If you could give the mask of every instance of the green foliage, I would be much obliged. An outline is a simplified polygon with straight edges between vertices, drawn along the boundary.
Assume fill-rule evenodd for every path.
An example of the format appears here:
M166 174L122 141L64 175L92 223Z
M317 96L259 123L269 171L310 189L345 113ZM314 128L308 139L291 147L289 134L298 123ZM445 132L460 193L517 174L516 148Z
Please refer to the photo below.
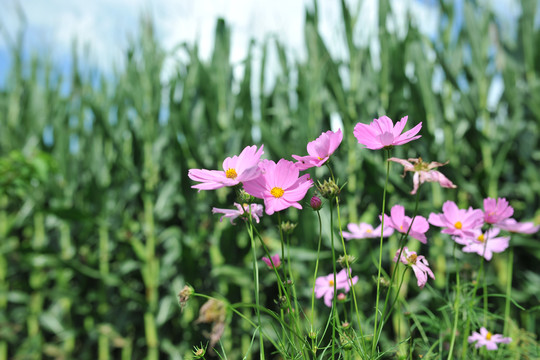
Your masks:
M202 60L196 44L184 44L175 50L183 55L175 61L175 75L163 81L164 62L175 58L163 50L148 18L141 21L140 33L126 51L125 66L108 79L80 64L74 49L71 77L66 80L49 60L24 56L22 35L11 51L12 66L0 96L0 358L56 358L105 359L180 358L191 353L194 345L205 347L204 324L193 324L202 301L192 298L181 315L175 298L186 283L205 294L217 293L232 303L253 303L249 238L240 223L235 227L211 214L211 206L228 207L234 199L232 191L199 192L192 189L187 173L190 168L218 169L224 157L238 154L245 145L265 144L265 157L275 159L305 152L306 143L330 128L331 117L342 119L344 140L332 161L337 178L341 179L342 223L375 220L380 209L384 179L382 153L362 151L352 134L353 126L384 114L395 120L408 115L410 125L423 121L422 137L414 146L395 149L395 157L422 157L428 161L451 161L442 171L459 186L455 191L424 184L418 213L425 215L437 210L447 198L465 206L480 207L483 197L506 197L516 210L516 219L539 219L540 197L540 77L540 31L533 26L537 1L524 1L516 40L508 37L496 17L481 5L465 2L464 25L456 35L451 31L456 18L451 2L440 1L443 20L434 42L409 23L404 34L388 31L386 19L392 16L389 1L381 1L379 17L380 66L374 66L372 49L356 44L354 33L360 27L358 14L341 1L346 60L334 59L318 28L317 8L305 11L306 60L293 59L280 41L270 38L262 44L251 43L243 64L230 63L230 27L220 19L216 25L214 50L209 61ZM538 276L536 267L540 254L536 236L532 238L515 236L514 299L528 311L512 306L511 334L525 345L511 348L516 357L522 353L533 357L538 333ZM439 297L436 293L412 290L405 305L416 351L437 358L444 353L452 323L453 299ZM288 211L287 218L298 225L290 240L298 261L293 266L296 278L310 288L318 225L312 211ZM252 339L252 329L230 313L219 352L234 360L259 347ZM361 276L358 297L373 300L376 248L367 242L355 242L348 251L353 255L366 254L352 269ZM453 287L455 264L444 254L451 254L451 243L434 234L428 251L437 276L436 288ZM400 171L392 171L388 204L401 203L412 209L413 200L408 196L411 180L398 178ZM494 293L503 293L508 275L505 254L493 260L488 282ZM279 235L270 218L262 218L263 238L271 249L279 248ZM275 288L269 279L261 279L261 297L268 308L274 308ZM494 79L500 79L505 88L498 103L488 106L488 93ZM480 261L462 255L463 277L471 279ZM394 348L397 330L388 328L380 341L387 348ZM275 79L268 74L272 51L278 59ZM331 270L330 252L322 250L323 272ZM372 313L374 304L366 300L359 303L361 313ZM329 174L319 168L314 175L322 180ZM52 132L53 142L45 141L43 132ZM499 310L505 299L492 299ZM240 309L241 314L251 316L250 309ZM390 256L392 249L389 244L384 250ZM244 69L239 78L235 67ZM329 243L327 231L322 242Z

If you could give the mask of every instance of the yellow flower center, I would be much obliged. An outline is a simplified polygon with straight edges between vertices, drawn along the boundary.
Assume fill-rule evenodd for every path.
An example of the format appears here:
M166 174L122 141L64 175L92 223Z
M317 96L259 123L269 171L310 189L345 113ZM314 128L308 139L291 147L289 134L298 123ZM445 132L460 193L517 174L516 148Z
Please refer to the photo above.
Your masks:
M456 229L462 229L462 223L459 221L457 221L454 225Z
M320 157L316 157L319 159L317 160L322 160L322 158Z
M492 333L488 331L488 333L486 335L486 340L490 340L492 336Z
M329 280L329 286L332 287L334 286L334 281L333 280Z
M403 232L404 228L403 230L403 225L400 225L400 230L402 230Z
M284 192L283 188L275 187L273 188L272 188L270 192L275 198L279 198L283 196Z
M371 229L367 229L366 232L368 233L372 233L372 230Z
M227 170L226 171L226 177L231 179L235 179L237 176L237 171L236 173L235 169L231 168Z
M410 264L415 264L417 259L417 255L415 254L411 254L407 259Z
M480 234L477 238L478 241L483 242L484 242L485 239L484 234Z

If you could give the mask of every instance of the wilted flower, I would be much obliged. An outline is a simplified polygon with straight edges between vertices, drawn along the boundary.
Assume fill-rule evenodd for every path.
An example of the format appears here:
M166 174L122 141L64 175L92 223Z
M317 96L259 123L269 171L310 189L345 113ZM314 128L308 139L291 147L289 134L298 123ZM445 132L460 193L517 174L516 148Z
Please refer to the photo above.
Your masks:
M412 129L401 134L408 120L408 116L406 116L396 123L395 128L391 119L386 116L382 116L369 124L358 123L355 127L353 132L359 143L364 145L369 149L376 150L393 146L401 145L421 137L421 135L415 135L420 131L422 124L421 122Z
M196 169L190 169L188 175L190 179L202 183L191 187L201 190L211 190L229 186L233 186L246 181L252 180L260 176L260 170L258 165L260 158L263 153L263 144L258 151L256 145L245 147L239 156L227 157L223 162L223 171L216 170Z
M316 140L309 142L307 146L308 156L304 156L292 155L293 158L298 161L296 165L300 171L305 170L314 166L320 167L325 163L341 143L343 138L343 135L340 128L336 133L330 130L321 134Z
M244 182L244 189L250 194L256 197L264 200L266 213L271 216L275 211L280 211L292 206L302 210L302 206L299 203L305 196L309 188L313 185L313 181L310 179L308 174L299 177L299 171L293 162L281 158L277 164L272 161L268 160L261 165L262 175L254 180Z
M481 210L469 208L468 210L458 208L456 204L452 201L446 201L442 206L443 213L435 214L436 213L431 213L428 219L429 223L436 226L445 228L440 232L447 234L454 235L460 237L475 237L475 230L483 225L484 221L484 217Z
M210 333L204 333L205 337L207 337L210 341L210 346L212 349L221 337L225 329L226 309L225 305L222 301L212 298L203 304L199 311L199 316L195 323L212 323L212 329Z
M360 223L358 224L354 223L350 223L346 226L349 232L343 230L343 237L348 240L353 239L376 238L380 238L381 234L381 228L382 224L374 229L372 225L365 223ZM391 227L385 225L383 232L383 237L388 237L392 235L394 231Z
M185 308L191 296L194 292L194 290L191 286L187 285L185 285L183 289L179 292L178 297L179 304L182 312L184 308Z
M421 216L416 216L413 223L411 218L405 215L405 210L403 206L399 205L394 205L391 210L391 218L384 213L384 222L385 226L389 226L401 233L406 234L410 227L409 235L414 238L425 244L427 243L427 239L425 235L429 228L429 224L425 218ZM410 226L412 221L412 227Z
M512 216L514 211L505 198L499 198L496 200L492 198L486 198L483 203L484 205L484 221L489 224L496 224Z
M500 253L507 249L509 245L510 237L507 236L497 237L501 229L493 228L483 233L481 229L479 228L474 230L476 236L472 237L455 237L454 239L458 244L467 245L461 250L465 252L474 252L488 260L491 260L493 253Z
M225 214L220 218L220 222L225 218L229 218L232 225L236 224L232 221L238 217L247 217L250 215L258 224L263 214L263 206L259 204L250 204L252 205L245 204L241 205L237 203L234 203L237 209L230 209L212 208L212 213L220 213Z
M422 161L422 158L410 158L406 160L392 157L387 160L396 162L404 166L404 177L406 172L414 172L413 179L413 189L410 194L416 194L420 184L427 182L438 182L442 187L449 188L457 188L451 181L438 171L433 169L440 166L446 165L447 163L442 163L436 162L426 163Z
M480 333L474 331L472 335L468 337L468 342L472 343L476 342L475 347L478 348L485 346L487 350L497 350L498 347L497 343L504 343L508 344L513 340L509 337L504 337L500 334L493 334L486 329L483 326L480 330Z
M417 253L413 251L409 251L407 247L403 247L403 251L400 249L398 249L394 258L393 261L397 263L399 254L401 251L401 256L400 261L404 264L410 266L413 270L417 279L417 284L420 288L424 287L428 279L428 276L435 280L434 274L429 267L429 264L425 257L421 255L417 255Z
M535 226L533 222L521 222L523 223L517 222L515 219L509 218L498 222L495 226L503 230L515 233L528 234L532 234L538 232L540 229L540 225Z
M271 256L271 258L265 257L262 258L263 262L271 269L272 269L275 267L276 269L280 267L281 263L281 262L279 254L274 254L276 255ZM273 266L272 264L273 262Z
M337 290L342 289L346 292L350 292L351 280L353 285L357 283L358 277L356 276L351 279L347 277L347 270L343 268L336 276L336 283L334 283L334 274L332 273L326 276L321 276L316 279L315 288L315 292L316 298L324 297L324 302L326 306L331 307L334 293L334 284Z

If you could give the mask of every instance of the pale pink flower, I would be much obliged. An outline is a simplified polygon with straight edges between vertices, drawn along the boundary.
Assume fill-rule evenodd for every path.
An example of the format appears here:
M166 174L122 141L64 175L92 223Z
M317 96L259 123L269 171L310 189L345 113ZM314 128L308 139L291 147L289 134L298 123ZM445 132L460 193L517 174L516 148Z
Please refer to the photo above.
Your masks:
M536 225L532 222L518 222L512 218L508 218L498 222L495 226L503 230L508 231L513 233L530 234L537 233L540 229L540 225Z
M275 212L283 210L291 206L302 210L302 206L299 203L305 196L309 188L313 185L313 181L310 179L308 174L299 177L299 170L293 162L283 159L281 159L277 164L270 160L265 161L260 167L262 171L262 175L254 180L244 182L244 190L251 195L264 200L266 214L271 215Z
M343 237L348 240L353 239L376 238L380 238L381 234L381 225L374 229L372 225L365 223L358 223L360 224L353 223L349 223L347 226L349 232L343 230ZM384 226L383 237L388 237L393 234L394 230L388 226Z
M331 307L334 294L334 285L335 283L336 290L344 289L344 292L349 292L351 287L351 280L353 285L357 283L358 279L358 276L354 276L353 278L347 277L347 269L342 269L336 276L336 282L334 283L334 272L326 276L317 277L315 285L315 294L316 298L324 297L324 302L326 306Z
M394 258L393 261L396 262L398 261L398 257L401 251L401 256L400 261L404 264L410 266L413 270L417 279L417 285L421 288L423 288L427 282L428 276L435 280L434 275L430 268L428 262L423 255L419 255L413 251L409 251L407 247L403 247L403 251L400 249L398 249Z
M507 249L509 245L510 237L506 236L501 237L497 237L500 231L498 228L493 228L483 233L480 227L474 230L475 236L471 237L455 237L453 240L460 244L466 245L461 251L470 253L474 252L488 260L491 260L493 253L500 253Z
M320 167L327 161L341 143L343 138L343 135L340 128L336 133L330 130L321 134L317 139L308 143L307 148L308 156L304 156L292 155L293 158L298 161L296 164L300 171L305 170L314 166Z
M233 186L246 181L252 180L260 176L261 172L258 165L260 158L263 153L263 144L258 151L256 145L245 147L239 156L227 157L222 163L223 171L218 170L196 169L190 169L187 174L191 180L201 182L201 184L194 185L191 187L201 190L212 190L228 186Z
M390 217L384 214L384 223L385 227L388 226L398 231L398 232L406 234L410 226L409 235L414 238L425 244L427 243L427 239L425 235L429 228L429 224L425 218L421 216L416 216L413 223L411 228L411 223L412 219L405 215L405 210L403 206L399 205L394 205L391 210L391 215Z
M280 254L276 254L272 256L271 255L271 260L267 257L263 257L262 259L269 268L272 269L275 267L276 269L280 267L281 263L281 261L279 255ZM272 265L273 262L273 267Z
M442 187L449 188L456 188L456 186L447 178L437 170L433 170L434 168L446 165L447 163L442 163L436 162L426 163L422 161L422 158L410 158L406 160L392 157L387 160L396 162L404 166L404 171L403 178L407 171L414 172L413 179L413 189L410 194L416 194L420 184L427 182L438 182Z
M505 198L499 198L496 200L492 198L486 198L483 203L484 205L484 221L489 224L496 224L503 220L511 217L514 211Z
M218 213L225 214L220 218L220 222L223 221L223 218L229 218L232 225L235 225L234 221L237 217L248 216L251 214L251 216L258 224L263 214L263 206L259 204L250 204L252 205L245 204L241 205L238 203L234 203L234 206L238 209L232 209L212 208L212 213Z
M508 344L513 340L509 337L504 337L500 334L493 334L484 327L480 328L480 333L475 332L470 336L468 338L468 342L472 343L476 342L475 347L478 348L485 346L489 350L497 350L498 348L497 343L504 343Z
M408 116L404 117L394 125L391 119L386 116L382 116L369 124L357 123L353 132L359 143L364 145L369 149L376 150L393 146L401 145L421 137L421 135L415 135L420 131L422 124L421 122L412 129L401 134L407 122Z
M451 201L446 201L442 206L443 213L435 214L437 213L431 213L428 219L429 223L436 226L445 228L440 232L460 237L475 237L475 229L482 227L484 220L483 212L481 210L469 208L470 209L459 209L455 203Z

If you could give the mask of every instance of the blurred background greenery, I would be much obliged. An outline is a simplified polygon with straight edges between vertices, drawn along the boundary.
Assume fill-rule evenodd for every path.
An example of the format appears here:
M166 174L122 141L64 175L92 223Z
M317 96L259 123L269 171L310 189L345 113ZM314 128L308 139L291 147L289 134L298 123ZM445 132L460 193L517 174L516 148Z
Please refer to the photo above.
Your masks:
M421 190L420 214L427 217L432 210L438 212L446 199L455 200L461 206L481 207L483 197L506 197L515 209L515 219L540 222L540 30L533 25L538 1L523 0L515 38L507 36L504 24L481 2L464 2L462 26L453 32L456 15L451 1L440 0L442 20L435 38L423 35L409 20L404 33L388 30L389 0L379 2L378 55L353 41L359 15L341 1L342 23L348 55L345 60L332 57L318 27L319 16L316 4L305 12L305 60L295 59L281 42L270 36L264 43L251 43L240 77L230 61L230 28L223 19L216 22L213 54L207 62L200 57L197 44L181 44L177 50L185 54L168 81L160 77L168 55L155 35L151 18L142 17L139 34L125 52L125 67L108 77L79 65L81 54L74 50L72 70L67 78L54 63L39 56L27 57L23 55L23 31L10 50L11 66L0 90L0 359L78 358L83 359L134 359L166 357L180 359L205 340L206 325L194 323L202 301L192 300L181 315L176 296L187 282L200 293L218 294L233 302L253 302L249 241L241 223L235 227L211 214L211 207L231 207L234 197L233 191L196 192L186 174L190 168L218 169L224 157L238 154L246 145L265 144L265 157L276 160L306 153L305 145L324 131L341 125L345 139L333 158L334 171L345 187L341 196L343 223L362 220L374 223L381 208L384 177L382 153L363 150L351 133L354 125L386 114L395 121L408 114L410 126L422 121L422 139L394 150L393 155L450 163L440 170L459 187L453 190L425 184ZM527 311L512 308L515 329L522 329L530 339L538 333L540 239L538 233L530 237L514 236L513 296ZM309 295L318 226L313 211L288 210L286 218L299 224L292 237L296 278L307 286L302 295ZM443 289L453 269L450 240L433 231L424 252L437 273L436 287ZM222 345L231 359L240 358L249 348L252 332L243 322L229 314ZM360 277L361 310L369 314L373 306L376 268L368 257L352 267ZM388 204L402 203L412 214L411 178L400 179L402 169L394 166ZM490 264L489 280L495 292L503 293L507 280L507 254L500 254ZM445 303L432 294L413 291L409 295L412 308L428 307L434 312ZM271 250L280 246L274 219L263 216L261 230ZM376 245L367 241L349 242L351 254L376 252ZM266 306L275 308L272 278L263 279ZM480 262L473 255L457 256L473 276ZM268 78L267 59L271 55L279 58L276 78ZM502 86L499 101L489 101L490 86ZM316 180L329 176L324 168L312 172ZM320 274L330 273L331 264L326 260ZM492 310L502 309L495 298ZM263 54L255 62L253 52Z

